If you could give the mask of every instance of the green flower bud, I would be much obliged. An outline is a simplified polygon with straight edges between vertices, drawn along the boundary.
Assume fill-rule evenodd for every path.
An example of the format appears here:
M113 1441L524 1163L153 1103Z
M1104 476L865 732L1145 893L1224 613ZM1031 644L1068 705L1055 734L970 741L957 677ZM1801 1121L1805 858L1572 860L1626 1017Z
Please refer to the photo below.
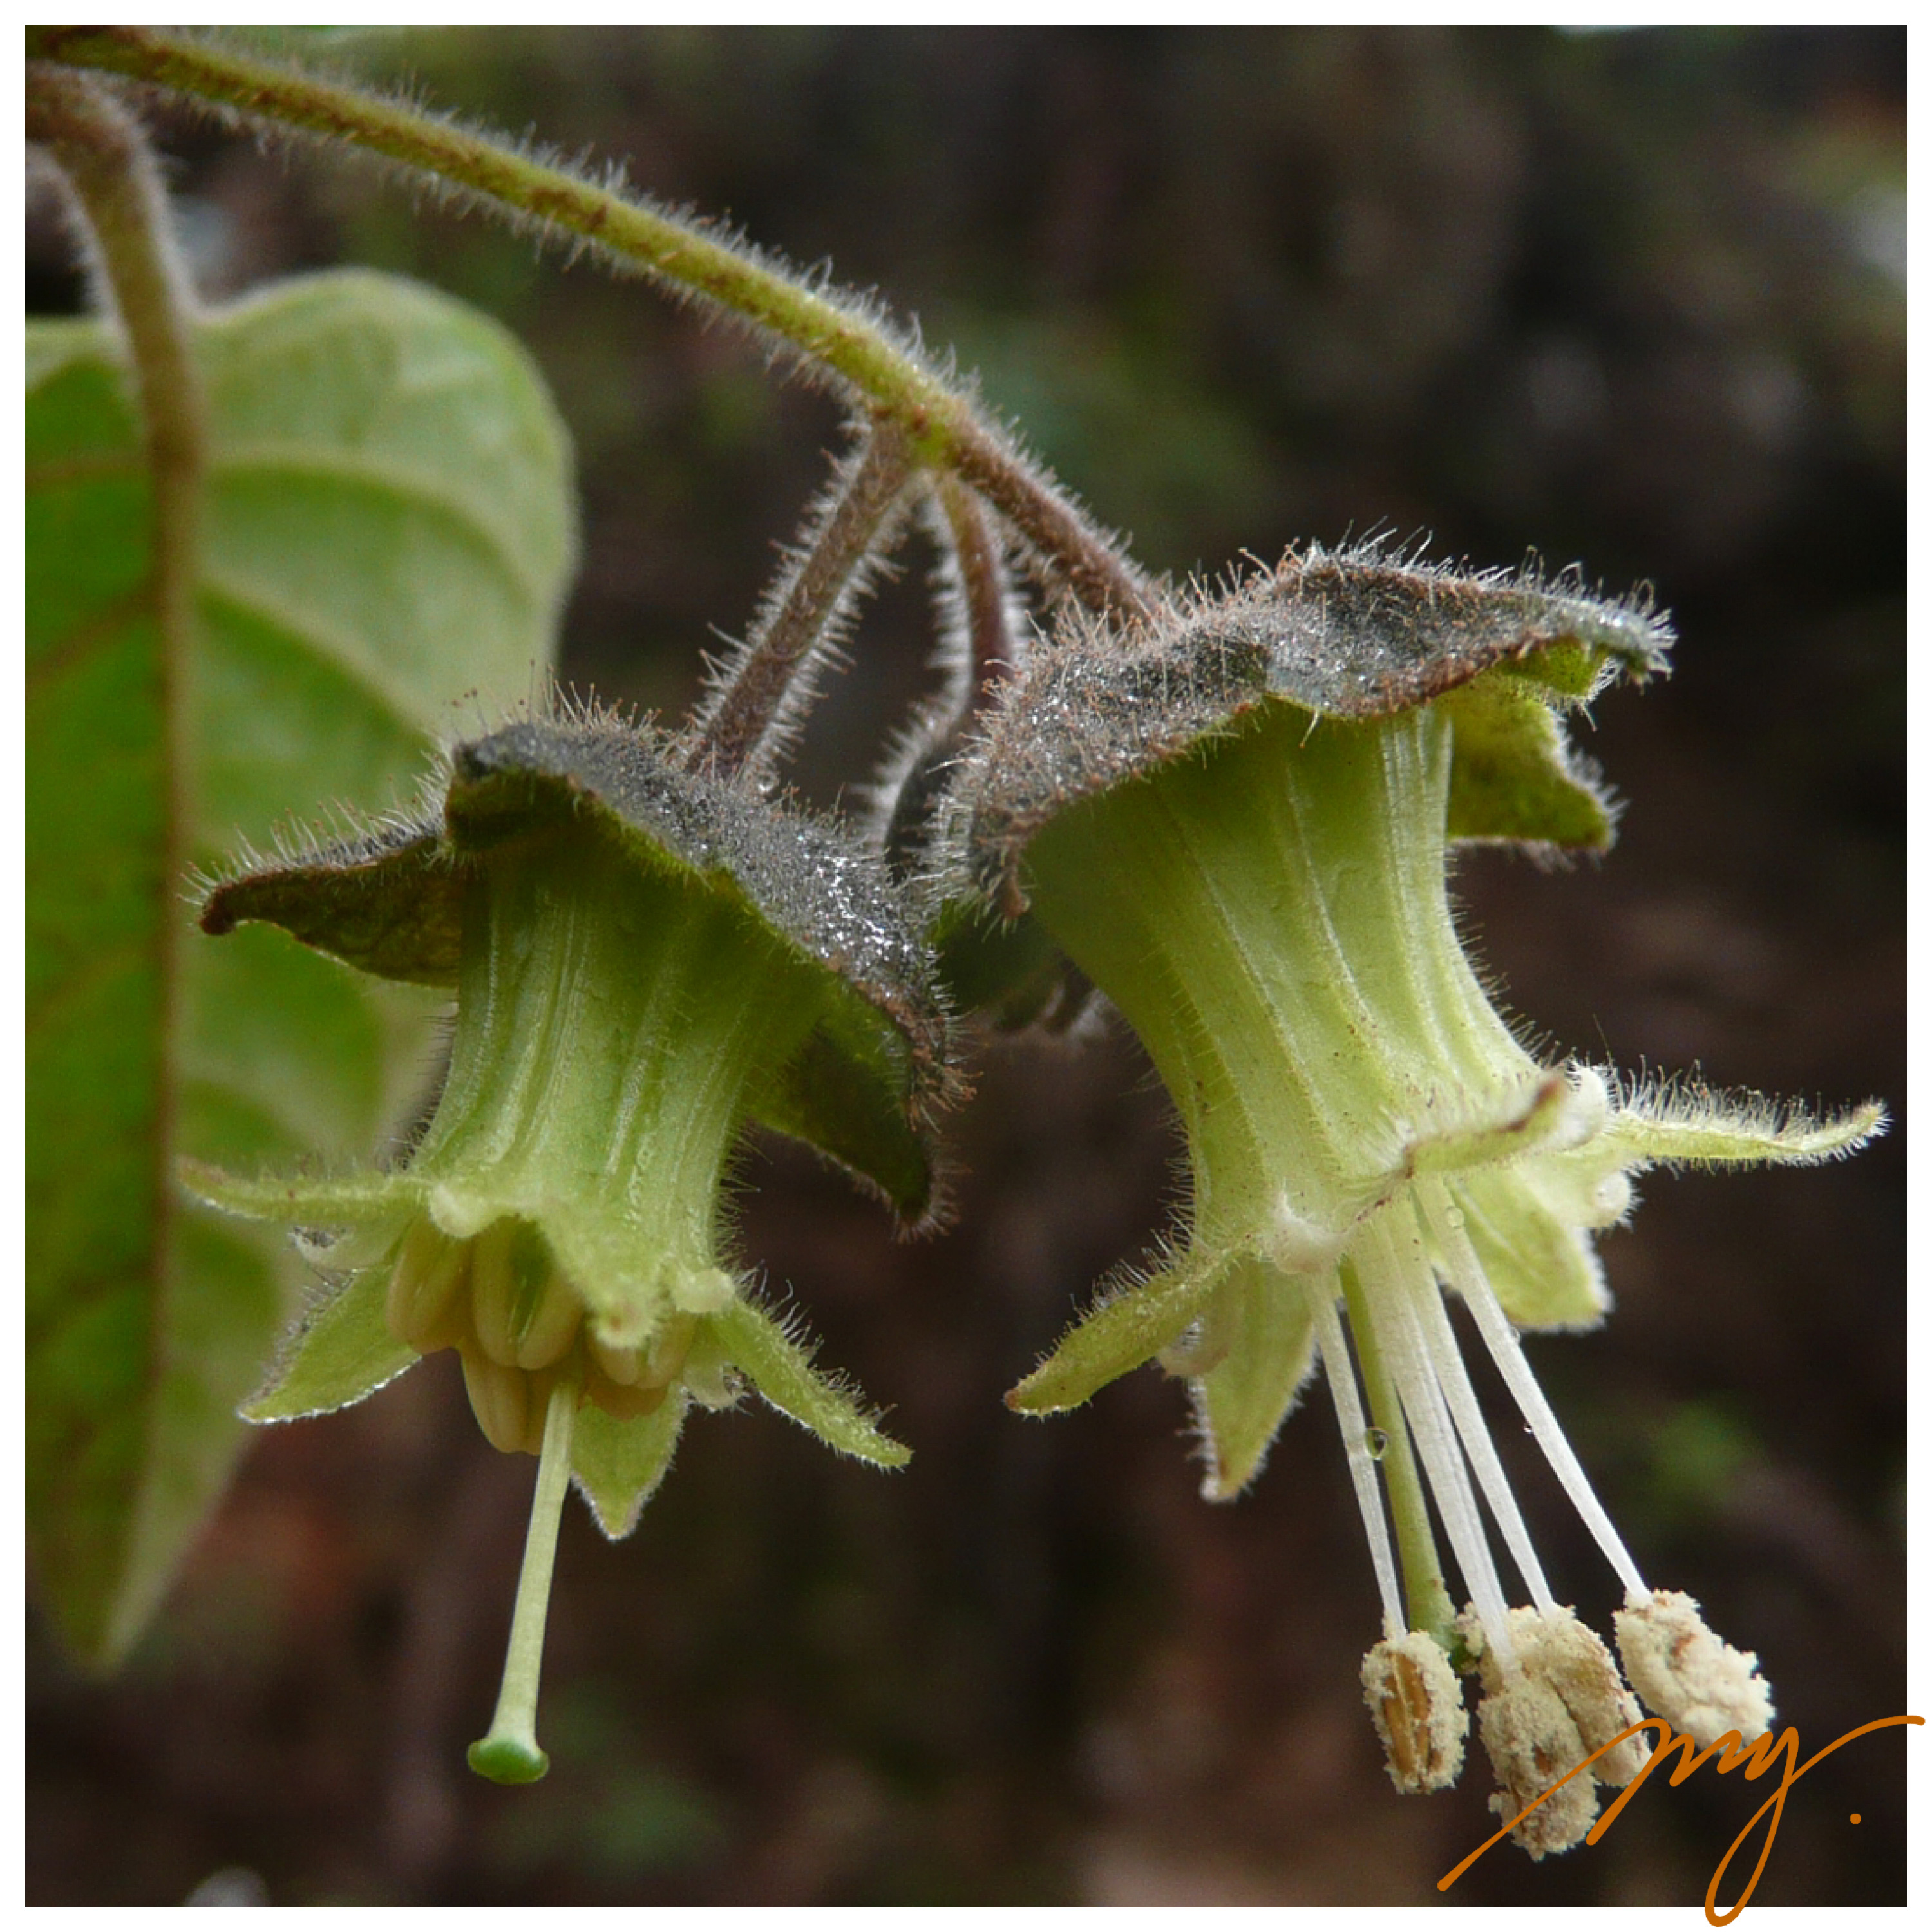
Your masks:
M1614 829L1609 800L1564 742L1558 718L1618 672L1640 678L1662 667L1671 633L1647 608L1590 598L1570 582L1456 574L1372 548L1336 555L1316 550L1118 640L1074 627L1040 650L1006 689L952 795L947 834L955 899L1034 920L1130 1021L1154 1061L1185 1127L1192 1190L1185 1224L1153 1273L1118 1280L1007 1400L1030 1414L1076 1406L1109 1380L1154 1359L1190 1382L1211 1498L1231 1498L1254 1478L1318 1356L1325 1364L1384 1600L1387 1640L1414 1630L1467 1660L1433 1546L1425 1481L1448 1536L1500 1687L1522 1676L1476 1491L1480 1490L1543 1618L1557 1611L1498 1460L1444 1310L1444 1288L1462 1298L1539 1442L1636 1604L1651 1595L1582 1474L1520 1352L1517 1328L1594 1325L1609 1305L1592 1238L1630 1209L1630 1176L1654 1165L1816 1161L1846 1152L1883 1125L1875 1104L1826 1124L1681 1084L1636 1086L1590 1067L1545 1066L1517 1041L1462 951L1446 892L1450 842L1474 837L1600 848ZM1398 1588L1384 1498L1408 1588ZM1404 1744L1398 1781L1418 1782Z
M625 1535L668 1464L688 1408L728 1406L746 1385L839 1450L890 1467L908 1457L839 1382L817 1373L794 1333L748 1298L722 1244L721 1191L732 1148L753 1119L804 1136L871 1184L910 1223L931 1219L938 1198L927 1118L950 1089L948 1022L930 987L926 957L880 866L830 830L681 767L648 735L597 719L518 725L455 753L435 817L389 825L369 837L251 866L211 892L202 921L212 933L264 919L365 970L453 988L455 1004L448 1074L422 1136L394 1168L334 1178L248 1180L195 1168L190 1185L230 1212L294 1222L336 1285L304 1314L268 1383L244 1412L260 1422L316 1413L356 1401L430 1350L458 1349L476 1420L496 1448L541 1456L538 1497L500 1722L472 1759L486 1774L514 1780L542 1774L531 1721L556 1512L572 1475L608 1534Z

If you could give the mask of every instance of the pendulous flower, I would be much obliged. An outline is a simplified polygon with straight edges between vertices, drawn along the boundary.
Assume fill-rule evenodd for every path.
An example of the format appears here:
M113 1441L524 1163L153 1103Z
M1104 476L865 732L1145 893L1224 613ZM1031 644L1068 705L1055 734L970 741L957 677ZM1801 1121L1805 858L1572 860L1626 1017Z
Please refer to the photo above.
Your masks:
M1592 1490L1522 1357L1518 1330L1592 1327L1609 1306L1592 1237L1630 1212L1632 1177L1648 1167L1820 1160L1846 1152L1883 1125L1875 1104L1833 1120L1580 1065L1544 1065L1514 1036L1465 955L1451 916L1445 873L1453 842L1486 838L1585 850L1609 844L1615 817L1594 772L1569 750L1558 719L1619 674L1640 680L1664 668L1672 633L1648 608L1592 598L1570 577L1457 574L1372 544L1336 554L1314 548L1219 595L1201 595L1122 638L1072 621L1006 685L954 783L942 836L941 893L1013 921L1028 914L1135 1028L1184 1124L1192 1178L1190 1211L1153 1272L1116 1281L1007 1401L1035 1414L1076 1406L1110 1380L1152 1360L1189 1382L1211 1498L1232 1498L1252 1479L1318 1359L1324 1364L1384 1604L1385 1634L1365 1666L1365 1690L1400 1786L1433 1789L1455 1776L1463 1726L1451 1677L1420 1645L1484 1678L1484 1727L1513 1808L1577 1735L1576 1685L1627 1698L1606 1649L1555 1602L1492 1445L1444 1304L1461 1298L1534 1437L1628 1592L1618 1641L1645 1697L1708 1712L1700 1684L1728 1685L1727 1712L1761 1729L1772 1714L1754 1661L1705 1630L1688 1600L1653 1595ZM1535 1817L1520 1835L1537 1856L1574 1842L1596 1810L1587 1779L1562 1816ZM1460 1629L1432 1539L1431 1496L1474 1612ZM1512 1611L1483 1524L1486 1504L1534 1606ZM1702 1654L1696 1683L1664 1691L1659 1658Z
M537 1672L557 1522L572 1477L608 1535L626 1535L668 1466L688 1408L729 1406L746 1385L838 1450L890 1467L908 1456L838 1381L818 1373L790 1328L751 1298L723 1244L720 1197L731 1149L753 1120L806 1138L880 1192L908 1224L932 1219L938 1198L927 1118L951 1084L947 1016L930 986L926 955L881 866L836 830L684 766L668 742L604 716L518 724L453 753L434 810L344 843L251 863L209 893L202 922L211 934L263 920L368 972L454 990L448 1071L421 1137L388 1171L252 1180L194 1168L189 1184L230 1212L292 1222L335 1286L302 1316L272 1376L244 1413L261 1423L316 1414L358 1400L429 1352L457 1349L477 1420L496 1448L539 1455L536 1496L502 1701L471 1762L488 1777L526 1782L547 1767L533 1732Z

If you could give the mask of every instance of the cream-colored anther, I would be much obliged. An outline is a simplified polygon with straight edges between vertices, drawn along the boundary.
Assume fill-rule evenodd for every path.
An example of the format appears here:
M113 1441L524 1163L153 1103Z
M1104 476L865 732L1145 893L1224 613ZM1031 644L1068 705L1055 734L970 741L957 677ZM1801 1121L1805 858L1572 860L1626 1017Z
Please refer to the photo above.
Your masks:
M514 1318L518 1286L512 1251L515 1223L506 1217L495 1221L476 1236L472 1244L471 1308L472 1324L478 1344L491 1360L506 1367L516 1366L518 1338Z
M516 1364L527 1370L544 1370L556 1364L572 1347L581 1321L582 1308L578 1298L562 1276L552 1269L548 1274L516 1346Z
M1388 1772L1399 1791L1414 1795L1449 1787L1460 1775L1468 1720L1456 1676L1441 1646L1423 1632L1409 1632L1400 1637L1381 1640L1364 1657L1360 1673L1366 1703L1385 1752Z
M1736 1732L1746 1745L1770 1728L1775 1714L1769 1686L1759 1673L1756 1654L1738 1651L1719 1638L1703 1621L1697 1602L1682 1592L1658 1592L1643 1602L1631 1601L1613 1617L1619 1654L1633 1685L1648 1708L1692 1737L1700 1749L1709 1746L1728 1732Z
M592 1363L610 1382L626 1387L635 1386L643 1373L646 1360L644 1352L636 1348L616 1348L603 1340L592 1329L586 1334Z
M450 1240L425 1216L411 1225L394 1264L386 1300L386 1322L392 1334L424 1354L458 1344L468 1334L467 1281L470 1259L469 1243Z
M680 1372L697 1327L697 1317L680 1314L668 1319L653 1338L639 1380L644 1386L661 1389L668 1386Z
M585 1397L616 1420L628 1421L653 1412L663 1404L668 1395L668 1387L640 1387L616 1382L604 1374L593 1362L585 1378L584 1388Z
M1502 1788L1490 1802L1498 1817L1509 1821L1536 1804L1511 1834L1536 1859L1581 1842L1598 1814L1598 1784L1623 1785L1635 1776L1648 1753L1642 1736L1623 1741L1583 1769L1587 1760L1642 1714L1620 1678L1607 1647L1565 1606L1547 1612L1519 1607L1508 1612L1508 1632L1517 1661L1514 1668L1502 1667L1492 1648L1484 1651L1479 1662L1486 1693L1477 1712L1481 1736ZM1474 1618L1465 1616L1464 1628L1474 1636Z
M464 1377L472 1408L480 1428L493 1447L504 1453L515 1453L525 1448L530 1431L530 1378L524 1371L498 1363L472 1345L460 1350Z

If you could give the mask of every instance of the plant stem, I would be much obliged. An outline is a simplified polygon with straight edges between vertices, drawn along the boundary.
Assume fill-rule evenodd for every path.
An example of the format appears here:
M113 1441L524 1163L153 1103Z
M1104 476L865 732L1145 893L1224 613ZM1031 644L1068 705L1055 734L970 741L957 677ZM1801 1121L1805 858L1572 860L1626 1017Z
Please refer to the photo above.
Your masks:
M251 119L347 143L454 184L525 226L578 237L622 264L640 268L762 328L856 392L876 420L891 422L904 438L914 465L951 470L988 498L1039 557L1048 584L1094 609L1130 618L1151 612L1154 596L1120 550L903 343L857 303L818 292L717 229L680 218L399 102L310 76L286 63L236 53L194 34L134 27L38 27L28 30L29 57L106 70L174 91Z
M154 675L163 737L159 837L154 854L157 1093L154 1122L156 1170L152 1248L154 1296L152 1346L158 1351L172 1329L172 1225L177 1196L174 1052L182 1030L182 950L188 933L175 891L188 862L195 807L191 784L195 762L190 676L197 620L202 504L207 458L204 397L189 333L193 302L176 253L159 176L140 126L104 86L85 76L36 63L28 66L27 137L50 154L68 187L83 248L92 267L95 297L118 322L140 417L152 500L152 553L146 592L155 624ZM123 1601L101 1646L103 1657L115 1657L133 1638L148 1606Z
M958 694L958 710L962 720L969 716L987 688L1018 668L1022 646L1015 630L1011 591L999 539L977 497L952 478L941 478L934 490L946 530L961 602L960 619L966 646L962 668L964 688Z
M781 575L764 599L752 634L694 721L696 739L687 761L728 778L743 773L757 784L767 782L777 754L812 700L812 670L837 644L852 609L865 592L872 561L890 540L912 472L904 440L894 425L874 425L840 465L808 520L803 544L789 555Z
M530 1784L544 1777L549 1760L536 1742L535 1726L544 1639L561 1515L570 1480L572 1446L579 1391L574 1378L560 1377L550 1394L513 1618L499 1697L488 1732L468 1749L468 1762L478 1774L500 1784Z

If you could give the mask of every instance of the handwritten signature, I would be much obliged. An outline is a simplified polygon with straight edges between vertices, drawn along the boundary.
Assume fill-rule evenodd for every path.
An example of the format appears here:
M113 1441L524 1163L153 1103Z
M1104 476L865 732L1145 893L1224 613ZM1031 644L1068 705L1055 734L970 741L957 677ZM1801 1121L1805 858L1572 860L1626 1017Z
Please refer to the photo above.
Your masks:
M1740 1832L1714 1871L1704 1898L1704 1914L1712 1927L1727 1926L1742 1912L1758 1885L1782 1820L1784 1799L1792 1786L1816 1764L1859 1736L1887 1727L1925 1724L1923 1716L1905 1714L1873 1720L1851 1730L1800 1763L1798 1732L1789 1726L1774 1736L1767 1730L1746 1748L1738 1731L1729 1731L1700 1752L1688 1732L1674 1732L1667 1720L1648 1718L1618 1732L1438 1880L1438 1890L1445 1892L1477 1861L1551 1796L1628 1738L1655 1729L1658 1745L1641 1770L1588 1832L1586 1843L1596 1844L1629 1801L1673 1748L1681 1748L1680 1760L1669 1776L1674 1788L1715 1756L1720 1775L1742 1767L1747 1779L1754 1781L1769 1771L1782 1754L1786 1761L1779 1784ZM1726 1911L1718 1909L1717 1894L1732 1860L1768 1813L1771 1817L1756 1865L1738 1900Z

